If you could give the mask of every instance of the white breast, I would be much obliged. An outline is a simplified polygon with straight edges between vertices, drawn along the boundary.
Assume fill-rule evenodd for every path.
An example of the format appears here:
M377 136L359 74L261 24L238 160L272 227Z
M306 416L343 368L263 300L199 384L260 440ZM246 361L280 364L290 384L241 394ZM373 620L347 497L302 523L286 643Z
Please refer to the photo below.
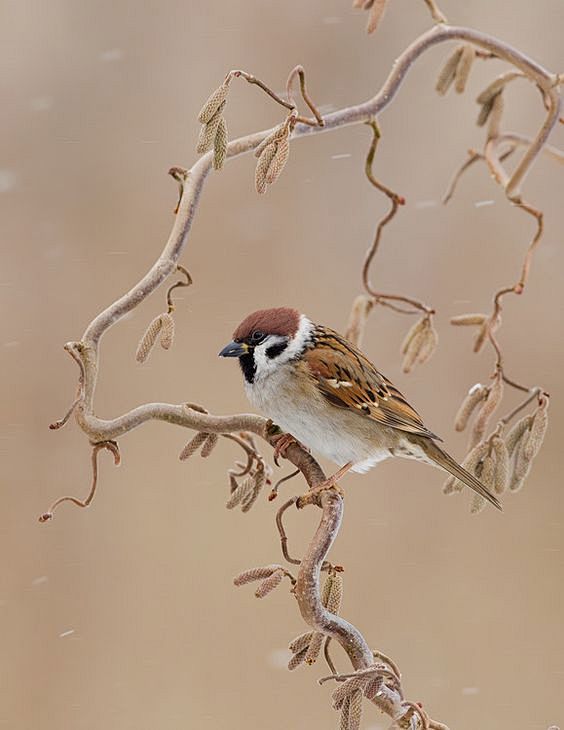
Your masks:
M331 406L313 386L307 387L301 378L296 377L295 365L289 362L264 377L258 376L253 384L245 383L247 395L253 405L285 431L291 434L315 454L321 454L340 466L350 462L354 463L353 471L365 472L378 462L391 456L389 448L378 442L378 438L372 439L367 437L364 418L348 410Z

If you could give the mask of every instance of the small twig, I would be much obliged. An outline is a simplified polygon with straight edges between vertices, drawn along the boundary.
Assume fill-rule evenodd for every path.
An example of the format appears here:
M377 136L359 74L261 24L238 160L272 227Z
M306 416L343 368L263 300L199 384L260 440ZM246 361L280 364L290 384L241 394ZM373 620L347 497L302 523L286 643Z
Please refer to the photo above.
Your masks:
M540 396L543 392L543 389L538 386L530 389L530 395L526 398L517 406L511 411L507 415L500 419L500 423L504 425L508 424L513 418L525 408L534 400Z
M181 265L177 263L176 269L185 276L186 280L184 281L179 281L174 284L168 289L166 297L168 309L169 314L173 312L175 308L171 297L172 293L176 288L181 287L185 287L190 286L193 282L191 276L187 270Z
M327 636L324 642L323 651L325 660L332 674L336 675L337 671L335 666L330 655L329 648L333 637Z
M448 22L446 17L438 7L435 0L424 0L429 9L433 19L437 23L446 23Z
M282 505L276 513L276 524L279 533L282 553L287 562L296 565L300 565L301 561L290 556L288 550L288 538L283 523L283 515L288 508L296 504L298 497L293 497Z
M176 215L178 212L184 191L186 182L189 172L185 168L174 166L169 169L168 174L172 176L178 183L179 187L179 191L178 200L173 212Z
M299 474L301 470L297 469L296 470L285 476L281 478L275 483L270 492L268 498L269 501L273 501L278 495L278 491L280 486L284 483L290 480Z
M315 122L310 121L305 123L322 127L324 126L324 121L320 113L308 93L306 88L305 71L301 65L297 65L290 73L286 85L288 100L296 106L292 91L292 85L296 75L299 76L300 90L303 99L315 117Z
M69 501L81 508L87 508L91 503L95 495L97 484L98 469L97 456L99 451L103 449L109 450L114 455L114 465L119 466L121 459L118 444L114 441L104 441L104 442L93 444L91 459L92 471L92 481L91 488L88 495L84 500L71 496L64 496L56 500L50 507L48 511L44 513L38 518L40 522L45 522L53 518L55 509L63 502Z

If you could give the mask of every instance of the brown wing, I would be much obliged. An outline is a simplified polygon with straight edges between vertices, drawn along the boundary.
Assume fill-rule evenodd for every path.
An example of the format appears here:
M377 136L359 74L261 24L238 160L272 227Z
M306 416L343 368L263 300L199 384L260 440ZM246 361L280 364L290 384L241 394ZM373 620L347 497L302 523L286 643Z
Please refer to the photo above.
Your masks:
M319 389L331 404L343 408L348 408L383 425L434 439L439 439L425 427L419 415L389 380L378 371L362 352L333 330L323 327L317 327L315 333L315 347L306 351L304 359L312 374L317 380Z

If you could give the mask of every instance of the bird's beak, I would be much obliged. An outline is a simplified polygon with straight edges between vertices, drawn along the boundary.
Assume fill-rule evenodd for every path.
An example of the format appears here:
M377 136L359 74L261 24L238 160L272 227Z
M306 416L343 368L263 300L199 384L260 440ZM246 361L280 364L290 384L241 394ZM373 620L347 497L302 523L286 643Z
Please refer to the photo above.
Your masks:
M246 353L249 349L247 344L234 341L232 341L222 349L219 353L219 357L240 357Z

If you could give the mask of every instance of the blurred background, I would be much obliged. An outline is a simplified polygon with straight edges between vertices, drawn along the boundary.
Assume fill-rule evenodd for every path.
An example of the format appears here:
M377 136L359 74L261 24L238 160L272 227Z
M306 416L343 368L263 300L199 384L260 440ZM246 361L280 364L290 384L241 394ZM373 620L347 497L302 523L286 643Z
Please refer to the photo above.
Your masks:
M138 280L159 254L172 224L178 187L166 170L194 162L199 106L230 68L245 68L280 90L295 63L306 66L312 96L326 112L374 95L400 51L431 23L424 2L391 2L379 34L365 36L366 14L352 11L348 0L233 0L226 2L103 0L1 1L0 77L2 105L0 168L2 410L0 432L2 491L0 606L0 726L19 730L231 728L332 728L339 720L330 707L330 686L316 685L326 666L286 671L288 641L306 629L286 588L259 602L250 588L234 589L231 577L247 568L281 560L272 504L263 497L249 514L226 511L227 470L239 452L225 441L209 460L176 458L190 434L163 424L149 424L121 439L123 465L118 469L101 453L99 493L89 511L63 504L52 522L41 526L36 519L58 495L87 495L91 479L89 444L73 422L55 434L46 425L64 414L74 395L78 371L61 346L80 337L90 319ZM360 628L371 645L391 655L402 669L407 697L421 701L433 716L458 730L512 728L539 730L563 720L564 653L562 440L564 433L562 366L562 168L542 158L526 181L526 196L545 210L546 232L524 297L507 298L501 338L512 378L545 387L552 395L550 433L523 492L504 498L505 511L470 517L468 495L445 498L440 473L411 462L388 461L366 476L346 476L346 516L331 558L346 567L343 614ZM248 410L237 365L216 356L243 315L259 307L288 304L337 329L344 329L352 300L360 290L360 264L387 203L362 176L370 132L362 125L295 142L285 174L263 198L254 193L252 157L240 158L209 178L182 262L193 276L195 286L177 295L177 338L170 353L158 349L144 367L133 360L137 342L150 319L165 308L161 289L103 339L97 415L111 418L144 401L197 401L217 414ZM452 172L483 136L475 126L477 92L504 67L498 62L476 63L466 96L436 97L433 83L446 46L427 53L410 73L393 105L380 118L383 137L376 161L376 174L409 202L386 232L371 278L378 287L423 299L437 308L441 345L430 363L407 376L400 372L399 344L413 320L378 308L371 317L363 348L406 394L456 455L463 457L467 436L453 433L453 416L468 387L492 372L492 353L471 354L471 333L448 326L450 315L489 309L492 291L515 280L534 226L530 219L509 206L482 166L469 171L448 208L439 203ZM449 20L501 36L554 71L563 71L561 32L564 14L562 1L443 2ZM254 87L234 82L226 113L231 137L278 123L282 111ZM544 117L536 90L519 81L508 92L506 128L532 135ZM299 555L319 520L315 509L288 515L291 549ZM382 730L389 721L367 707L363 727ZM297 479L283 489L288 496L304 489ZM337 648L333 655L342 672L349 664ZM551 142L564 146L562 127Z

